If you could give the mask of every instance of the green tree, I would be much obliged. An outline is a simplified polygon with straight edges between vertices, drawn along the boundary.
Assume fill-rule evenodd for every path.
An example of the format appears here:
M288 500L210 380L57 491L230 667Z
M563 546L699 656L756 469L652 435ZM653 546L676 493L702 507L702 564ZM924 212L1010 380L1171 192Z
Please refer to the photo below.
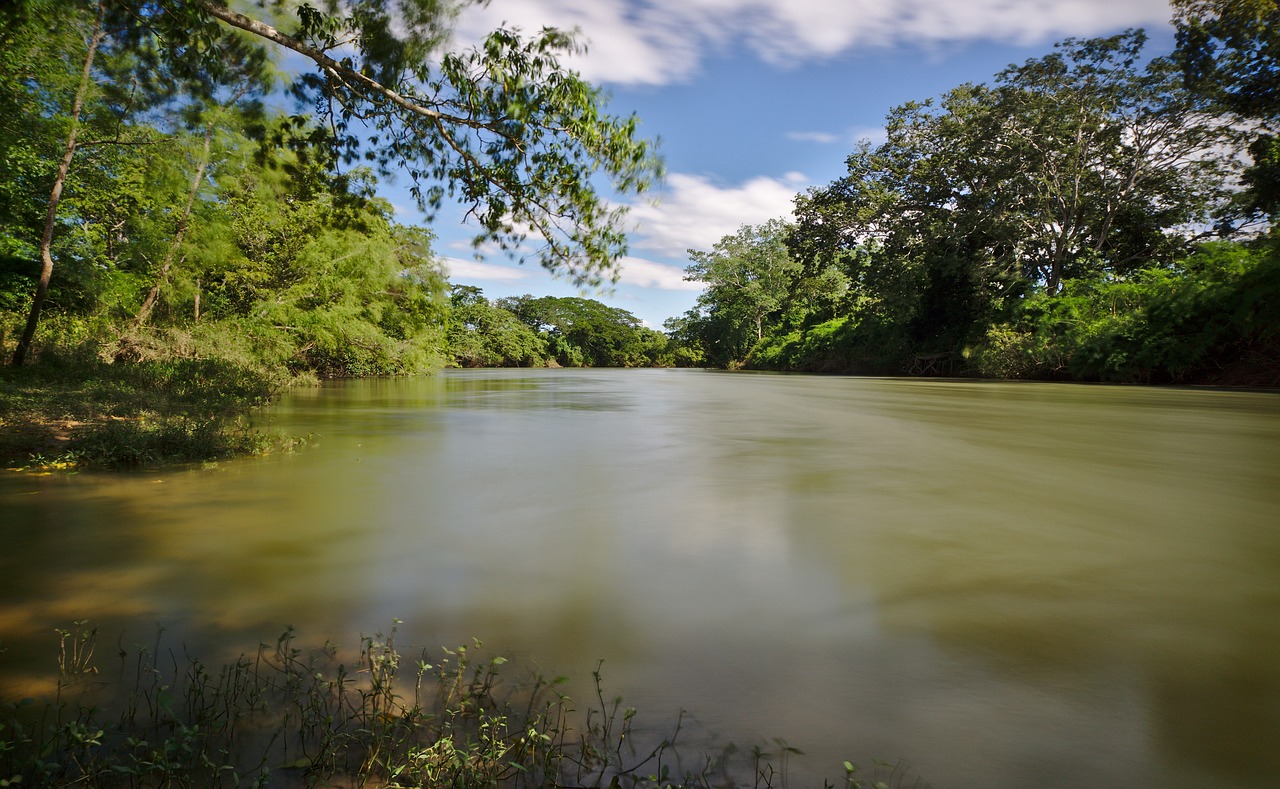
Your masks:
M1270 386L1280 382L1277 347L1280 342L1280 259L1275 247L1215 242L1205 244L1172 268L1148 268L1124 279L1070 279L1057 294L1039 293L1030 298L1013 321L993 327L973 361L983 373L1007 377L1068 378L1136 383L1223 382Z
M1179 57L1187 84L1196 93L1209 98L1251 130L1253 138L1249 148L1253 163L1243 177L1248 188L1246 206L1257 214L1271 215L1273 223L1280 214L1280 5L1274 0L1173 0L1174 22L1177 29Z
M447 197L460 201L481 228L476 240L523 254L531 233L539 246L529 254L550 270L569 274L578 283L599 283L625 249L622 212L601 196L595 184L595 173L603 173L618 193L644 190L661 171L651 144L636 137L637 120L604 114L600 91L560 64L560 57L582 48L573 35L549 27L527 38L514 30L497 30L470 51L445 51L450 20L462 4L445 0L361 0L298 6L296 13L280 12L276 25L241 14L214 0L166 0L136 6L166 41L216 39L207 31L218 23L247 32L311 60L315 70L296 79L293 90L300 101L319 110L321 122L333 132L332 143L348 162L366 159L382 173L404 172L414 180L412 190L425 211L438 209Z
M448 329L448 347L454 363L463 367L544 366L548 357L547 341L512 312L487 300L479 287L455 285L451 287Z
M725 236L709 251L689 250L691 263L686 269L686 280L705 282L705 288L689 321L698 331L707 356L723 363L745 359L752 347L762 339L787 302L790 290L803 268L793 259L787 246L789 225L780 219L756 226L745 225L732 235Z
M316 71L298 77L291 88L300 102L318 112L317 122L302 114L263 128L308 156L345 170L362 161L382 174L405 172L422 207L435 211L448 197L459 201L480 227L476 243L489 241L583 282L601 282L625 248L620 214L597 190L603 174L616 192L642 191L661 170L651 145L636 136L637 120L604 114L600 92L560 64L560 57L579 48L573 36L550 29L526 38L514 31L498 30L473 50L445 51L449 22L460 3L436 0L332 2L290 8L278 3L262 9L272 23L242 15L213 0L183 0L53 3L41 0L6 5L4 21L26 28L34 40L46 41L45 22L62 15L76 22L65 44L5 54L5 62L27 64L42 70L0 84L1 100L24 94L34 82L47 89L51 110L18 113L61 119L61 164L52 168L43 242L28 245L43 259L42 275L14 361L20 364L29 350L52 277L60 201L77 151L86 147L80 129L98 123L95 145L122 131L142 130L141 110L153 121L145 133L174 134L181 126L216 146L217 110L246 111L244 97L227 94L243 75L265 73L262 45L286 49L310 59ZM183 253L213 153L192 156L184 199L171 211L167 245L142 268L149 280L134 320L139 327L147 322ZM79 52L75 75L49 79L67 59L51 53ZM25 154L14 159L18 167L59 159ZM15 213L30 224L29 199ZM338 180L333 195L351 194Z
M1186 91L1172 60L1158 58L1140 63L1145 37L1137 31L1108 38L1064 41L1053 54L1004 70L993 85L963 85L944 94L938 103L912 102L891 111L884 145L863 145L847 159L849 175L799 198L793 250L808 266L840 265L850 281L846 304L859 328L843 336L854 337L867 330L881 347L901 347L906 365L913 354L959 353L1038 288L1052 294L1069 278L1101 275L1122 276L1153 266L1170 266L1209 226L1232 227L1229 176L1236 171L1235 137L1201 99Z
M190 112L217 91L214 85L162 57L154 39L148 37L132 9L108 2L67 4L28 0L7 6L0 17L7 31L22 30L8 42L15 54L6 60L21 68L14 83L24 88L24 97L16 103L19 117L32 119L34 128L4 128L4 147L30 150L42 146L40 136L56 128L60 140L57 156L46 150L32 160L16 156L24 171L17 182L29 207L34 190L27 182L43 184L42 220L39 232L33 235L28 209L22 221L6 228L14 237L40 239L31 245L41 262L24 329L12 360L21 365L30 350L55 273L55 258L83 262L84 256L68 251L58 236L68 227L86 227L83 216L66 216L69 206L75 210L111 208L118 214L108 231L108 247L122 248L121 199L128 190L118 177L131 169L120 162L141 156L141 151L129 153L128 148L163 145L167 130L156 119L179 116L180 103ZM259 48L229 41L220 54L218 73L260 76L266 64ZM178 219L176 249L185 230L186 217ZM136 189L129 198L142 204Z
M41 310L48 293L54 268L52 253L53 238L56 225L58 208L75 153L80 142L81 125L93 83L94 62L105 35L104 22L106 5L104 0L99 2L91 25L87 27L83 55L78 61L83 63L72 103L66 114L67 128L63 150L58 162L48 200L43 228L38 245L41 267L27 321L14 353L12 361L14 365L22 365L35 335Z
M508 302L522 321L547 337L549 353L563 366L631 367L658 364L666 341L660 333L648 329L630 312L595 300L576 297L542 297L536 299L526 296Z
M1237 168L1231 155L1239 141L1200 97L1186 90L1174 60L1158 57L1139 67L1146 37L1140 30L1111 38L1064 41L1055 53L999 74L996 110L1002 132L996 138L1016 167L1011 168L1012 183L1000 185L1009 193L1017 230L1026 241L1016 250L1030 264L1035 279L1053 293L1063 278L1101 269L1121 273L1157 262L1167 262L1189 250L1185 235L1170 234L1169 229L1231 221L1226 180Z
M395 223L388 203L370 196L376 184L372 173L355 171L338 186L327 177L321 162L302 165L291 150L277 152L292 168L268 161L260 165L248 164L219 180L218 199L210 202L202 220L201 242L212 240L215 255L189 268L186 281L172 295L172 315L196 317L195 299L199 299L204 320L219 320L264 340L266 353L292 368L334 376L420 372L439 362L437 354L444 341L444 275L431 249L429 232Z

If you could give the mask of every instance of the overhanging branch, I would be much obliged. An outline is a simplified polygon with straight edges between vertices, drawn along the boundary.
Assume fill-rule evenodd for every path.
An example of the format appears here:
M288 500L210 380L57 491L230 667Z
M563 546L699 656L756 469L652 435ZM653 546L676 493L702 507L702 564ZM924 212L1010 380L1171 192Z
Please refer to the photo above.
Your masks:
M487 128L486 124L472 119L444 113L424 106L410 99L370 77L344 65L318 49L282 33L272 26L234 11L212 0L199 0L200 6L209 14L227 24L273 42L302 55L313 61L323 69L344 78L346 82L355 83L379 95L399 107L413 114L439 122L445 122L480 129Z

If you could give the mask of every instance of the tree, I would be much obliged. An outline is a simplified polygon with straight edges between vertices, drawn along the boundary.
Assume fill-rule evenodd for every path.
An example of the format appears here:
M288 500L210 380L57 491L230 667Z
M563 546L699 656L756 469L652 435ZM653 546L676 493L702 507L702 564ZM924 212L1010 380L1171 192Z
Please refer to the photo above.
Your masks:
M137 15L132 10L109 2L61 4L30 0L6 8L0 18L6 29L26 30L12 45L29 56L14 58L23 68L17 81L31 91L19 105L21 118L52 119L65 130L44 202L44 219L36 248L41 267L26 322L11 361L16 365L23 364L30 349L53 278L55 266L55 237L62 223L60 212L78 151L158 144L155 127L135 121L145 112L153 113L181 97L191 107L216 91L209 81L164 59L139 28ZM265 62L256 48L231 41L223 47L217 71L259 76ZM65 51L74 53L77 74L74 91L57 69ZM26 137L21 130L5 130L7 139ZM63 52L49 51L55 42L63 46Z
M448 338L449 352L455 364L465 367L545 366L548 351L546 340L509 310L489 302L478 287L455 285L451 287Z
M647 328L630 312L595 300L576 297L535 297L525 296L506 301L523 322L547 338L549 352L563 366L632 367L657 363L662 349L656 347L654 335L661 335Z
M686 280L703 282L707 287L699 297L696 309L703 314L702 325L706 328L716 326L721 337L704 337L718 347L719 351L706 350L712 358L744 359L753 345L762 339L772 319L778 315L787 301L789 290L803 268L792 259L786 243L789 227L785 221L776 219L757 226L744 225L736 233L724 237L709 251L689 250L691 263L686 269Z
M53 236L57 220L57 210L78 143L82 118L92 81L94 61L104 35L105 0L100 0L94 21L88 33L80 79L68 117L68 131L51 189L44 225L38 247L41 264L40 272L27 321L12 358L13 365L23 364L34 337L42 307L47 296L54 268L52 253Z
M1280 133L1280 83L1280 5L1274 0L1173 0L1174 23L1177 30L1178 54L1186 80L1192 89L1215 96L1221 104L1240 116L1260 120L1270 134Z
M1174 0L1174 23L1177 29L1178 47L1177 54L1188 86L1199 95L1206 96L1252 131L1253 140L1249 147L1253 163L1243 177L1248 188L1246 206L1257 214L1270 214L1273 222L1280 213L1280 5L1274 0Z
M1014 163L1011 203L1026 242L1018 252L1030 262L1036 279L1054 293L1062 279L1098 267L1121 273L1189 251L1188 235L1169 234L1169 230L1213 223L1229 228L1232 223L1226 183L1236 163L1230 155L1239 145L1230 129L1210 112L1207 102L1184 89L1175 61L1158 57L1139 67L1146 36L1139 30L1110 38L1066 41L1055 47L1060 51L999 74L996 111L1003 131L996 137Z
M132 101L135 94L152 103L211 108L221 86L230 85L243 55L261 52L250 40L295 52L310 60L316 69L296 79L291 90L302 104L317 111L317 122L301 114L278 126L278 136L314 153L321 144L330 151L327 163L347 169L363 161L381 174L407 173L421 207L434 212L449 197L461 202L479 227L475 243L490 242L583 283L598 283L613 272L614 261L626 250L621 215L599 192L597 174L603 174L619 194L643 190L662 170L651 145L636 135L637 120L604 114L600 92L560 64L560 57L579 48L573 36L550 28L527 38L512 30L497 30L478 46L463 52L444 51L449 21L461 4L452 0L364 0L302 5L290 13L279 3L269 5L278 17L273 24L238 13L213 0L102 0L94 32L84 34L84 66L77 100L65 114L72 121L55 187L64 185L76 147L81 112L90 104L111 115L114 100ZM138 323L145 323L182 243L191 214L179 208L173 241L159 263ZM32 341L53 267L52 244L45 244L44 273L14 363L21 363ZM37 0L25 0L5 16L49 14L69 10ZM107 53L131 63L132 69L97 69ZM48 202L48 236L57 229L58 195ZM69 8L75 19L91 18L81 0ZM190 178L192 196L201 188L197 162ZM135 106L113 114L116 128Z
M847 159L848 176L798 198L794 249L808 267L841 263L850 280L849 307L877 328L898 327L903 345L918 354L959 353L1034 291L1056 292L1069 277L1126 276L1149 266L1170 266L1200 236L1234 227L1228 188L1237 141L1230 128L1210 113L1204 100L1186 91L1172 60L1157 58L1141 64L1144 34L1133 31L1110 38L1063 41L1052 54L1003 71L992 85L961 85L933 102L912 102L892 110L886 122L887 141L880 146L863 145Z
M414 180L413 193L425 211L438 210L446 197L458 199L480 226L476 243L493 242L505 250L523 253L522 245L532 233L542 246L531 254L550 270L570 275L576 283L600 283L626 248L620 209L609 206L592 181L601 171L619 193L642 191L661 172L651 144L636 137L637 120L603 114L600 91L560 64L560 56L582 49L573 35L548 27L526 39L517 30L498 30L466 52L441 52L450 18L461 6L450 0L363 0L302 6L280 27L240 14L213 0L168 0L139 7L172 42L208 28L211 20L250 33L311 60L316 70L297 79L293 90L300 101L317 108L332 137L332 143L348 162L365 159L382 173L405 172Z

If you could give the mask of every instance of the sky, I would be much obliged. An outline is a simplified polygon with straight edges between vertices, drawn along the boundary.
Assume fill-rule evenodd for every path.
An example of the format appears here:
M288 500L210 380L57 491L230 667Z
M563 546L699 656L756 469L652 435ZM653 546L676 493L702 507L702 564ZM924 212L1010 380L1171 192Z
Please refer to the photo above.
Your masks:
M900 103L933 97L965 82L987 82L1006 66L1044 55L1065 38L1111 35L1136 26L1148 30L1148 54L1163 54L1174 46L1167 0L491 0L488 5L469 9L459 21L458 40L474 40L500 25L535 32L545 25L580 30L588 52L567 62L607 92L612 114L640 116L642 136L658 139L667 174L665 182L646 195L616 200L629 207L629 254L620 261L620 281L607 291L581 291L530 262L523 265L497 254L476 260L469 229L442 213L431 226L453 283L479 286L489 298L524 294L590 297L629 311L653 328L693 307L702 285L683 280L691 249L705 251L743 225L790 217L794 196L844 175L844 161L861 138L882 141L885 114ZM402 222L421 221L402 184L384 187Z

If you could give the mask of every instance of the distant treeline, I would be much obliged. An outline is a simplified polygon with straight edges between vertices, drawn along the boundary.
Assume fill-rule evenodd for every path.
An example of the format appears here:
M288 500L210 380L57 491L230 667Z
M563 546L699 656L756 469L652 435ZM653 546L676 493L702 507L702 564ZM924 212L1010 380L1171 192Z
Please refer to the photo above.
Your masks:
M478 287L454 285L451 290L447 340L451 363L463 367L635 367L674 366L675 351L667 335L644 326L628 311L606 305L598 301L579 297L535 297L528 295L487 300Z

